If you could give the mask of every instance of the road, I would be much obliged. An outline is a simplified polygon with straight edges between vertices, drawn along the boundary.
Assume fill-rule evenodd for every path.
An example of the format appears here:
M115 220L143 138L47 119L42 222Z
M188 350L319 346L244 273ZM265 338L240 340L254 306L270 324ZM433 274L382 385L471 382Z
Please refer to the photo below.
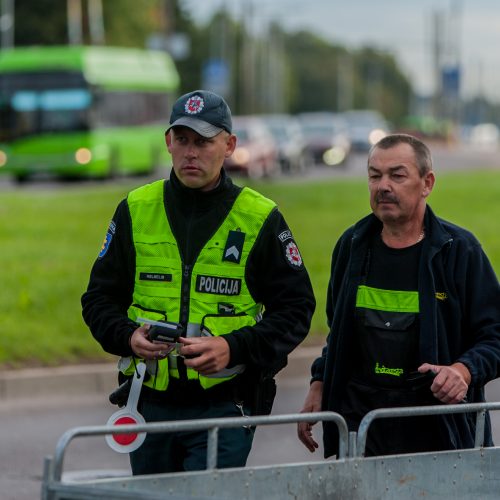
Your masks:
M448 146L441 144L430 144L434 166L437 176L441 172L456 170L456 171L467 170L473 168L500 169L500 151L480 149L464 145ZM366 153L353 153L344 166L336 167L317 166L308 168L304 175L287 178L292 182L303 182L305 178L313 180L320 178L366 176ZM77 182L59 182L46 178L18 185L9 177L0 175L0 191L33 189L37 190L44 189L69 189L82 186ZM86 181L86 185L109 183L123 183L128 186L132 180L125 178L96 181ZM142 178L133 178L134 185L142 184L154 179ZM159 176L167 174L167 168L156 174L155 179Z

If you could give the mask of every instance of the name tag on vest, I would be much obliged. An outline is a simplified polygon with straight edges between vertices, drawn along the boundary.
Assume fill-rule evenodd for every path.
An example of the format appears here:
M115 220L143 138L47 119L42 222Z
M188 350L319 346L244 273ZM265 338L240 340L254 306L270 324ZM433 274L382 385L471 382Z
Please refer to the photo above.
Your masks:
M150 281L171 282L172 280L172 274L158 273L153 273L141 272L140 275L140 280Z
M202 293L206 293L220 295L226 295L230 296L239 295L241 290L241 279L224 277L202 275L198 275L196 279L196 291Z

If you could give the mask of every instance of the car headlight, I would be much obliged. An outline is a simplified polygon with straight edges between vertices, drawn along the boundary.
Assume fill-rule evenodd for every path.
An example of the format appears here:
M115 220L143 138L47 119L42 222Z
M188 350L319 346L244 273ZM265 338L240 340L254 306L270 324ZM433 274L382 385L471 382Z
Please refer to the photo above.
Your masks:
M338 165L343 162L346 156L345 152L342 148L334 146L324 152L323 157L323 161L326 165L333 166Z
M386 131L382 129L377 128L372 130L369 134L369 141L371 145L377 144L376 143L387 135Z
M238 147L240 148L236 148L232 155L232 158L235 163L240 165L245 164L250 160L250 153L248 149L243 147Z

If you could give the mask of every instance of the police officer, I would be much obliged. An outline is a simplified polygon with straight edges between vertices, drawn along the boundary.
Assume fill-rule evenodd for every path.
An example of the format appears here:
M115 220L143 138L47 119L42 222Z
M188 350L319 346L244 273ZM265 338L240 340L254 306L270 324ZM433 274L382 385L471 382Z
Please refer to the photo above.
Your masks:
M291 232L275 203L253 190L236 186L223 170L223 161L233 153L237 139L232 132L231 112L223 98L211 92L198 90L184 95L174 103L165 137L173 165L169 180L160 180L134 190L119 204L110 224L100 253L92 268L88 288L82 297L83 316L93 335L106 352L120 356L120 380L133 375L138 362L144 361L148 367L138 408L147 422L237 416L270 412L276 388L273 377L286 363L287 355L306 337L315 305L310 280ZM130 454L133 474L141 474L203 469L206 464L206 431L174 434L149 434L141 447ZM253 428L222 429L219 434L218 467L245 466L253 438ZM150 341L148 323L140 322L144 319L178 324L181 335L179 348Z

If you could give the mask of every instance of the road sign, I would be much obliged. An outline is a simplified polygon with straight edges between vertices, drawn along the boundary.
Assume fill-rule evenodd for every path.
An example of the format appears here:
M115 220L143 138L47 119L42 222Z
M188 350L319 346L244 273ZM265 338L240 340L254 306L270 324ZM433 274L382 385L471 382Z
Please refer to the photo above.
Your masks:
M210 90L222 96L227 96L230 88L230 74L228 64L222 59L209 59L203 64L202 73L203 88Z

